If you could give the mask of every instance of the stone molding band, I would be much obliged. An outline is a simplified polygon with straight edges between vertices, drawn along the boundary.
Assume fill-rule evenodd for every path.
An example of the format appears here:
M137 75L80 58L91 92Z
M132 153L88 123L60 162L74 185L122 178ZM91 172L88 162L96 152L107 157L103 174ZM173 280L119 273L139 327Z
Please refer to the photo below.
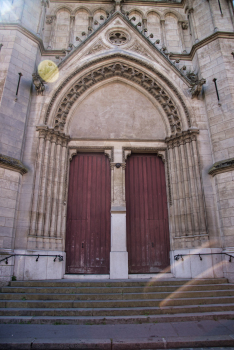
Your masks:
M46 56L50 56L57 55L65 57L64 50L51 50L45 49L42 39L40 38L28 29L24 28L22 25L14 23L0 23L0 29L7 30L17 30L23 34L31 40L38 44L40 51L41 55ZM213 41L220 38L229 39L234 39L234 32L227 32L217 31L192 46L190 53L186 54L183 53L179 54L171 54L170 57L172 59L179 59L185 61L191 61L198 49L199 49ZM173 3L167 3L170 8ZM162 6L162 3L160 1L159 6ZM178 3L175 3L175 6L178 7ZM154 7L158 4L154 3ZM82 45L78 47L82 47Z
M3 168L11 170L18 172L22 175L26 174L28 171L27 169L20 160L7 156L0 154L0 167Z
M67 147L67 145L70 139L70 136L66 135L65 134L48 127L49 126L45 126L41 125L43 126L37 126L36 129L39 133L39 138L42 138L52 142L63 146L63 147Z
M136 83L142 87L152 95L161 105L167 116L171 129L172 134L179 133L182 129L181 120L175 104L167 91L153 78L148 74L145 73L140 69L133 67L128 61L133 61L149 69L161 79L165 82L169 89L176 95L180 102L186 116L189 127L191 126L190 115L181 95L170 81L159 72L154 70L150 66L139 61L121 54L115 54L110 56L113 58L124 58L124 63L120 61L111 64L107 64L80 77L63 97L59 104L55 118L55 130L62 131L65 127L67 115L75 101L89 88L95 84L109 78L116 76L120 76ZM47 110L45 117L45 124L48 123L49 116L54 103L60 92L72 78L83 70L92 66L97 63L101 62L105 59L101 58L87 64L73 72L60 86L56 91L52 98ZM110 60L109 56L104 60Z
M218 174L230 171L234 171L234 158L230 158L230 159L223 160L215 163L213 165L210 169L208 173L209 174L213 176L217 175Z
M166 144L167 142L168 149L180 146L181 145L183 145L192 141L196 141L197 140L197 136L199 133L199 129L193 128L192 128L185 131L180 132L182 133L178 133L175 135L170 136L172 137L166 137L165 139Z

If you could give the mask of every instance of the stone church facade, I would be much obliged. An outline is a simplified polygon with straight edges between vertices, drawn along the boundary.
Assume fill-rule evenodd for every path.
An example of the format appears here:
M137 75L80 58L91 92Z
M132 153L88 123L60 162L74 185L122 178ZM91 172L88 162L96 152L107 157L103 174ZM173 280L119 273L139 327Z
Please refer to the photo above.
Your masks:
M233 4L231 0L85 0L3 0L0 21L0 228L1 279L9 281L13 275L18 279L60 279L64 277L127 279L133 277L148 277L161 273L178 278L226 277L233 281L234 275L234 227L234 29Z

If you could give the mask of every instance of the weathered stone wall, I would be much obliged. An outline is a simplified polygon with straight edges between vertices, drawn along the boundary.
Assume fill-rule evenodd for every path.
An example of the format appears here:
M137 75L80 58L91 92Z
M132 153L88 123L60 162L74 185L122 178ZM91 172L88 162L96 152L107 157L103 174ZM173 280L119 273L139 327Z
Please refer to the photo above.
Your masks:
M2 81L4 82L4 88L1 99L1 108L0 119L1 127L0 150L1 153L18 159L22 159L23 145L25 133L25 128L29 111L31 96L32 78L32 74L35 70L35 63L38 51L37 44L19 31L17 30L0 30L0 36L4 46L2 48L0 53ZM16 98L16 92L18 83L19 75L18 73L23 73L18 92L17 101Z
M22 177L19 173L5 168L0 168L0 248L8 249L10 250L14 248L14 225L17 214L19 195Z

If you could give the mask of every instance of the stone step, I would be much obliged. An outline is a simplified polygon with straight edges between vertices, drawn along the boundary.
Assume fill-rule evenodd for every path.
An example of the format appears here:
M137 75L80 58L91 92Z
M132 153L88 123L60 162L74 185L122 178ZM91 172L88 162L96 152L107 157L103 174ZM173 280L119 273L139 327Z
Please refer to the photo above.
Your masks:
M223 297L217 297L183 298L175 299L177 298L155 299L133 300L103 300L99 301L95 300L76 300L75 298L72 300L58 300L54 301L48 300L0 300L0 308L123 308L146 307L169 306L195 305L214 304L219 304L234 303L234 296L227 296Z
M0 294L1 300L46 300L44 301L53 300L88 300L86 301L95 300L137 300L148 299L183 298L214 297L220 297L225 296L229 297L234 296L234 289L229 290L222 290L200 291L188 291L180 290L182 291L164 292L160 292L148 293L150 292L142 293L129 293L121 292L123 293L95 294L80 294L73 292L69 294L51 293L27 293L29 292L21 293L4 293Z
M163 315L178 314L187 313L195 315L198 313L209 312L232 312L233 314L234 308L234 304L211 304L209 305L195 305L181 306L159 307L146 307L124 308L58 308L50 309L52 308L12 308L0 309L0 316L35 316L66 317L89 316L91 317L96 316L100 316L104 317L109 316L140 316Z
M203 285L199 284L191 284L187 284L160 286L155 286L133 287L61 287L3 287L0 289L2 293L37 293L52 294L50 293L59 294L105 294L114 293L112 294L121 293L131 293L162 292L166 292L170 293L181 289L184 291L195 291L226 290L234 290L234 284L225 283L223 284L207 284ZM44 286L44 282L40 284Z
M105 316L107 317L99 316L0 316L0 324L43 324L66 325L92 325L115 324L131 324L154 323L178 322L210 320L214 320L233 319L233 311L222 311L218 312L206 312L188 313L166 314L154 315L146 316L142 315L134 316Z
M54 281L55 280L49 281L11 281L9 286L16 287L41 287L43 284L43 287L136 287L155 286L180 285L188 283L193 285L194 284L206 285L207 284L220 284L229 282L226 278L219 278L217 279L196 279L190 280L186 279L150 280L145 280L139 281L128 280L116 281L110 280L98 282L94 281L90 282L84 281L77 282L77 281L67 281L62 280Z

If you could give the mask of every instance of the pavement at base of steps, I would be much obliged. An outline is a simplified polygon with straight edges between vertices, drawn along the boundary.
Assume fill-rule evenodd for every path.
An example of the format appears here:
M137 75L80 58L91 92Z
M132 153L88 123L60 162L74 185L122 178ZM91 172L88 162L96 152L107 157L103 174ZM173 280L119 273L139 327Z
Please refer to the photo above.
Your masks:
M62 324L46 325L22 324L0 324L0 350L20 349L23 350L29 349L52 350L69 349L104 350L155 349L195 348L220 347L233 347L234 350L234 320L210 320L179 322L163 323L134 324L98 325L66 325Z

